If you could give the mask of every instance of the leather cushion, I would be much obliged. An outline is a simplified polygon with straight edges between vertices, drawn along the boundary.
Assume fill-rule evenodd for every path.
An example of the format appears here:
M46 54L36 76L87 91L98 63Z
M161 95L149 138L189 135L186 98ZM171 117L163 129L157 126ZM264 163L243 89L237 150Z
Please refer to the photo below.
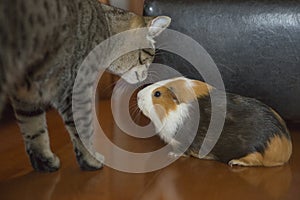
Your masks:
M166 15L172 17L171 29L179 31L191 37L200 43L204 47L214 60L220 71L227 91L250 97L257 98L272 107L278 112L287 120L300 121L300 2L286 0L268 1L237 1L221 0L217 1L197 0L145 0L144 14L149 16L160 15ZM193 78L201 79L200 74L199 76L190 64L180 57L166 52L164 52L156 57L156 62L165 64L176 69L188 77Z

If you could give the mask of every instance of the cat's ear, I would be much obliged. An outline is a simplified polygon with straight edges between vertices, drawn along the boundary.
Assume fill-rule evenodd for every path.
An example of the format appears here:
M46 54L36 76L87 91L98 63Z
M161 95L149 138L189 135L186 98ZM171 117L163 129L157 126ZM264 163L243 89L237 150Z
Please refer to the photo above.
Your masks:
M161 34L161 32L162 32L169 26L171 22L171 18L166 16L160 16L153 19L148 22L148 36L152 38L154 38Z

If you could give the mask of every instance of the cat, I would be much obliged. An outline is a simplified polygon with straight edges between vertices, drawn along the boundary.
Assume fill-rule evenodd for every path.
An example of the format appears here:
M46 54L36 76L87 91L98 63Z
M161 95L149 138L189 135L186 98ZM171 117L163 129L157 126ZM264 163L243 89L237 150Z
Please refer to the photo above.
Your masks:
M88 151L82 143L76 130L72 113L72 91L78 68L90 51L98 44L113 35L129 29L144 27L148 27L149 35L145 39L154 44L154 38L169 26L171 18L165 16L151 17L142 17L130 12L102 4L96 0L1 0L0 5L0 39L2 45L0 49L0 102L8 95L25 143L25 147L33 168L38 171L52 172L58 170L60 166L60 159L51 151L45 116L45 110L49 105L58 110L64 122L72 141L79 166L84 170L93 170L100 169L103 164L101 155ZM127 82L136 83L146 78L148 68L155 55L155 48L137 50L124 55L113 62L108 71L121 76L127 73ZM157 31L156 27L161 28Z

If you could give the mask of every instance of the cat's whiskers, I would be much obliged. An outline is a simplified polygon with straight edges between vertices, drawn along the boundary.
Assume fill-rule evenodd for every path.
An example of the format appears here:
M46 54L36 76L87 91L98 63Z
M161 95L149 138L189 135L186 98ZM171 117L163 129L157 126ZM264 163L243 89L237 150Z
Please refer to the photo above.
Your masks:
M139 122L141 118L141 110L140 109L136 109L136 112L134 116L135 116L133 120L134 122ZM137 120L138 120L139 121L137 121Z
M112 83L107 85L103 88L101 88L101 86L102 85L97 85L99 86L97 87L102 89L101 90L101 93L105 95L109 95L111 90L112 90L113 87L115 83ZM100 90L100 89L97 89L99 90Z
M135 121L137 117L140 113L142 111L138 108L137 104L132 104L129 106L129 110L131 115L132 116L134 121Z
M134 110L132 109L138 109L137 105L135 104L131 104L133 105L129 105L129 110L132 111Z
M156 50L154 56L158 56L163 55L163 52L160 50Z

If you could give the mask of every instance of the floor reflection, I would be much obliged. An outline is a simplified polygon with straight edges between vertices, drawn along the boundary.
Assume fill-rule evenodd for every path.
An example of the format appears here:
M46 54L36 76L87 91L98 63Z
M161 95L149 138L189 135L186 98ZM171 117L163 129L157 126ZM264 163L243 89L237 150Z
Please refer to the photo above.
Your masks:
M159 199L166 200L182 200L184 199L180 194L176 186L179 180L178 179L178 173L174 170L170 169L172 170L168 170L161 172L153 182L149 184L148 188L142 195L140 199L143 200L161 200Z
M155 181L150 186L142 197L142 199L193 199L279 199L285 196L289 191L292 179L292 173L289 165L271 168L259 167L246 168L244 167L237 167L233 168L221 163L213 161L206 161L190 158L183 158L167 168L163 169Z
M237 169L232 167L231 171L236 174L241 178L252 186L258 188L268 195L272 198L276 199L280 198L285 195L290 187L290 186L292 179L292 173L289 165L288 164L280 167L266 168L261 167L257 168L241 168Z
M48 200L53 199L53 193L57 185L60 181L61 177L59 172L48 174L44 174L36 172L32 172L23 176L17 177L4 182L0 182L0 186L1 190L0 195L0 199L15 199L30 200L35 199Z

